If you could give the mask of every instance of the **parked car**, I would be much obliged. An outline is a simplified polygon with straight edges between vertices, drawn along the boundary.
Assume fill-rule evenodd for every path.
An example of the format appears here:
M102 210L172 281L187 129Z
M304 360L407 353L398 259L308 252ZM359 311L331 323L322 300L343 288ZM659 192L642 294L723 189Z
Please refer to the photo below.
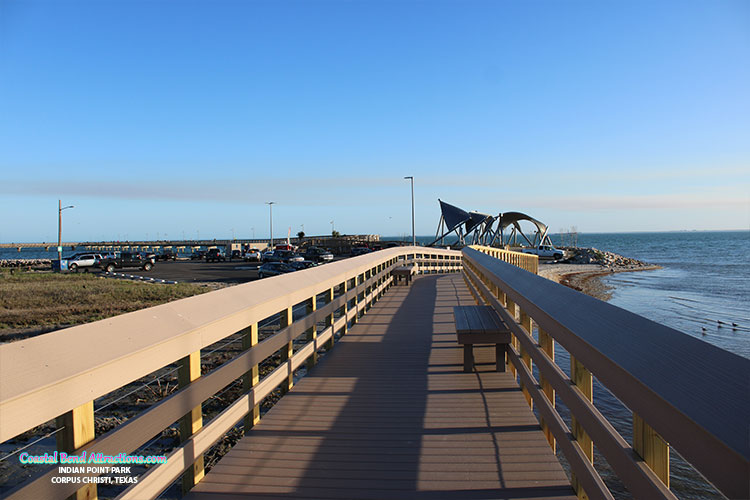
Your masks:
M68 257L68 269L71 271L76 271L80 268L91 268L95 265L97 260L100 260L105 257L101 254L90 254L77 254L73 257Z
M281 262L268 262L260 266L258 273L258 277L261 278L283 274L295 271L295 269L289 265Z
M318 263L310 260L303 260L301 261L292 261L287 264L292 267L296 270L302 270L320 265Z
M282 262L286 263L293 262L299 262L305 260L302 256L291 251L287 250L275 250L274 253L273 260Z
M539 245L538 247L530 248L526 248L522 249L523 254L524 253L537 255L541 258L549 258L557 260L563 258L564 254L562 250L557 249L551 245Z
M139 268L145 271L150 271L153 267L155 263L155 258L138 253L123 252L117 257L107 257L97 260L95 265L100 268L108 272L113 272L117 269L124 268Z
M176 261L177 255L175 252L171 251L164 251L161 253L156 255L155 259L158 261L165 261L169 260Z
M304 255L305 259L308 260L318 262L325 262L332 261L334 257L332 253L325 249L317 247L312 246L308 247Z
M249 249L251 250L246 251L243 256L243 260L247 261L258 262L262 260L262 257L260 251L253 249Z
M193 260L201 260L205 258L207 253L207 251L203 250L196 250L191 254L190 259Z
M241 259L242 257L242 255L240 250L232 250L230 256L230 260L236 259L234 258Z
M365 247L353 247L351 251L351 255L352 257L365 254L372 252L369 248Z
M269 262L273 261L274 257L274 251L269 249L262 252L261 257L262 261L265 262Z
M212 248L207 251L205 258L206 262L222 262L226 261L225 254L218 248Z
M284 250L293 251L294 249L294 247L292 245L284 243L285 244L278 244L275 246L275 250Z

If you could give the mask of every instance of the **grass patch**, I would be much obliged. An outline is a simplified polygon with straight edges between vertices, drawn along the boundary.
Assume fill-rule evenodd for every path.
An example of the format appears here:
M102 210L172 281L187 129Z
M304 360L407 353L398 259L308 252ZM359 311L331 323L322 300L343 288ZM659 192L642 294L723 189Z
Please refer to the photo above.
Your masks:
M149 307L209 291L207 287L184 283L173 285L143 283L101 278L89 273L64 274L37 272L0 272L0 330L54 327L60 325L70 326L90 322Z

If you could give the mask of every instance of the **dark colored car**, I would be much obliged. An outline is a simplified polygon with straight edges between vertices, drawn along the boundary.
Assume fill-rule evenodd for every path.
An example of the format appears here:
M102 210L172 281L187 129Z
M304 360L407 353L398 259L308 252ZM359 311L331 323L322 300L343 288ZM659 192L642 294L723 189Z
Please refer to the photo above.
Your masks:
M206 254L205 258L206 262L223 262L227 260L224 254L220 249L216 248L210 248Z
M165 251L161 253L156 255L155 259L158 261L165 261L169 260L176 261L177 255L175 252L171 251Z
M312 261L308 260L305 260L301 261L297 261L289 262L288 265L296 270L300 270L305 269L312 267L316 267L319 263Z
M370 249L366 247L353 247L351 251L351 255L352 257L369 253L371 252L371 249Z
M305 259L308 260L318 262L323 262L332 261L334 257L332 253L325 249L317 247L312 246L308 247L304 255Z
M232 251L230 255L230 260L236 259L234 258L240 259L242 258L242 254L240 250L232 250Z
M140 268L146 271L150 271L155 263L155 259L149 256L145 256L139 253L122 252L118 257L109 257L98 260L95 265L107 272L113 272L117 269L124 268Z
M193 260L200 260L206 257L206 253L208 253L204 250L196 250L191 254L190 259Z
M258 273L258 277L261 278L283 274L295 271L296 269L284 263L280 262L267 262L260 266Z

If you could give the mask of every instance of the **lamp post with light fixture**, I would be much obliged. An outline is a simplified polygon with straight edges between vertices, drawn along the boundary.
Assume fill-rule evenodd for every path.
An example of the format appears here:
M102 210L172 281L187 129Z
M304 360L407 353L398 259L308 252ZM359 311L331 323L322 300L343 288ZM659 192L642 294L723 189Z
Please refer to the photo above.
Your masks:
M416 246L415 227L414 203L414 176L407 176L403 178L411 181L411 192L412 214L412 226L413 246Z
M273 233L272 212L272 205L276 203L274 201L266 202L269 206L270 224L270 248L273 249Z
M61 243L62 221L62 211L66 209L70 209L75 207L73 205L64 207L63 208L61 204L61 200L59 200L58 211L58 260L61 261L62 259L62 247Z

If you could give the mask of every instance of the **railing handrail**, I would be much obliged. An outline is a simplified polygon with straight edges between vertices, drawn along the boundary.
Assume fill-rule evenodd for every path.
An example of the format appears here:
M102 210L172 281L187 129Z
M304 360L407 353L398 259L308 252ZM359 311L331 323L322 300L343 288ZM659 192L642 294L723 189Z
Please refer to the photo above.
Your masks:
M538 255L520 252L482 245L469 245L468 248L474 249L499 259L503 261L530 272L534 274L538 274L539 263L539 259Z
M464 248L464 263L476 266L491 283L496 286L600 380L617 398L646 422L724 493L734 497L748 496L748 475L750 460L749 422L750 418L750 361L688 335L527 272L471 248ZM602 330L618 333L603 336Z
M263 319L301 302L389 260L416 254L461 255L456 251L415 247L400 247L380 251L310 269L231 287L12 343L0 345L0 443L157 370Z

